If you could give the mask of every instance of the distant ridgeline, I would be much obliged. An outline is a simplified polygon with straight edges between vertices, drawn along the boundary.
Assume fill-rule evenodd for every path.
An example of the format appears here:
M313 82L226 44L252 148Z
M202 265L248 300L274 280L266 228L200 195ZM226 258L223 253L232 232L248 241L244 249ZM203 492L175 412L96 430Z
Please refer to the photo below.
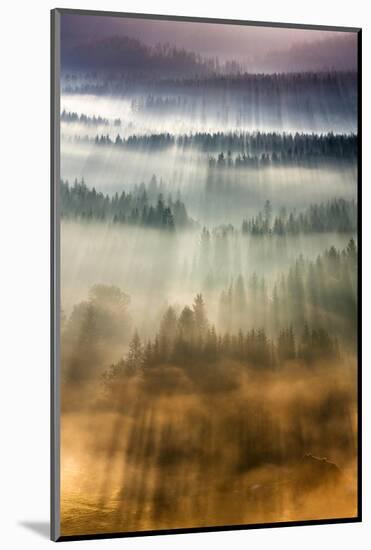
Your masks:
M111 197L88 187L83 180L79 183L76 179L71 187L67 181L61 181L60 185L61 207L61 218L72 219L106 221L121 224L141 225L141 226L164 229L172 231L178 228L191 227L195 222L188 216L186 208L179 195L174 202L171 195L164 199L160 192L155 199L153 195L154 181L149 189L143 184L136 186L132 192L123 191L120 195L117 193Z
M98 116L89 116L83 113L79 115L77 112L71 112L63 110L60 117L61 122L70 123L75 123L84 124L90 126L107 126L112 123L115 126L120 126L122 121L118 118L111 121L109 119Z
M132 111L160 111L171 108L178 108L182 109L194 106L196 97L205 98L205 93L212 94L215 102L221 99L225 102L225 92L227 91L229 99L238 96L241 109L255 107L254 102L257 98L264 103L271 103L270 107L282 107L278 99L292 99L299 95L305 102L303 107L308 107L308 103L319 97L328 101L330 98L339 105L343 103L345 99L339 91L340 86L349 93L347 99L352 105L356 98L357 76L355 72L307 72L271 74L261 74L245 73L222 75L215 75L204 78L163 79L148 87L151 93L136 96L132 101ZM173 92L173 96L168 92Z
M242 96L242 100L248 105L256 99L269 102L276 102L283 99L288 100L300 95L304 100L313 101L320 98L342 105L347 103L349 108L349 98L356 107L357 74L355 71L285 72L270 74L257 74L244 72L236 65L235 74L231 74L231 66L226 67L226 74L216 74L214 67L207 70L203 76L198 63L196 73L186 78L183 71L175 77L164 78L162 73L159 78L155 73L149 74L154 62L153 56L145 71L140 74L122 70L118 71L87 72L75 71L62 73L62 93L67 94L82 93L98 95L103 94L143 93L159 94L180 93L191 98L195 94L201 95L210 93L224 95L227 90L229 94ZM140 108L152 108L161 107L161 103L145 98L144 101L139 98L136 105ZM179 68L179 62L173 66ZM90 50L87 57L91 57Z
M108 146L112 145L130 150L144 149L153 151L162 150L176 146L181 149L193 149L205 152L219 153L217 157L209 157L209 167L228 167L259 166L267 164L292 163L301 163L324 160L332 160L338 162L342 160L353 162L357 160L357 136L353 134L313 134L297 133L293 134L233 132L229 133L220 132L216 133L201 133L177 135L166 133L139 135L132 135L124 139L118 134L114 140L108 135L96 135L94 139L87 136L74 136L74 141L80 143L93 143L99 146Z

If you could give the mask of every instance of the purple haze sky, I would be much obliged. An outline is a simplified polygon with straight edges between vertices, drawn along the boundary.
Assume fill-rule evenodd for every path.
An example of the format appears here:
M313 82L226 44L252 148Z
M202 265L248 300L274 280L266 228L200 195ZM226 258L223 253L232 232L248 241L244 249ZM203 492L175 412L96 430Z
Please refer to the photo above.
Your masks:
M235 59L241 62L252 63L255 68L265 70L277 61L282 51L282 58L278 61L289 66L291 58L296 65L303 61L303 70L319 67L323 61L323 68L356 68L357 34L347 32L267 27L176 21L168 21L88 15L62 15L62 47L75 45L79 43L104 38L115 35L125 35L137 39L150 46L160 43L167 43L196 52L208 57L218 56L220 60Z

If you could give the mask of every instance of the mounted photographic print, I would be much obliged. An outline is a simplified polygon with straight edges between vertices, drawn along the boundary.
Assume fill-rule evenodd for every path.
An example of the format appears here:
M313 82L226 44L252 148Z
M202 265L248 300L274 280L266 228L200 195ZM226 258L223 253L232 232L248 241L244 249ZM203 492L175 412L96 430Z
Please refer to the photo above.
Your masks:
M360 438L360 280L361 30L357 29L58 9L52 12L52 539L57 540L361 521Z

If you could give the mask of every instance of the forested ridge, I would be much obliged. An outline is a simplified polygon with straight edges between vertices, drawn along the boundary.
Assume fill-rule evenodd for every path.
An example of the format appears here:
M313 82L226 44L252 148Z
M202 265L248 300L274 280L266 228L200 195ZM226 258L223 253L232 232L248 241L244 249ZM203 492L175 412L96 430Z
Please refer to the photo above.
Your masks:
M357 248L352 238L345 249L339 250L332 247L312 262L299 258L287 273L281 275L268 285L264 278L253 275L246 279L241 275L221 293L219 303L219 316L216 323L209 319L205 297L209 296L211 289L206 287L204 294L197 294L192 305L186 305L180 309L171 305L164 312L158 329L152 338L143 337L134 329L129 310L130 297L118 288L101 285L93 287L88 301L76 305L69 316L62 319L62 333L66 351L78 338L80 351L86 356L87 364L80 360L68 360L65 366L71 377L90 377L94 372L94 363L99 360L102 345L114 348L119 344L124 345L133 333L127 356L117 364L126 371L147 366L171 363L178 365L197 364L206 365L225 358L234 359L258 367L262 366L280 368L288 360L298 359L308 364L314 361L336 358L341 351L353 347L356 339L357 309ZM117 365L108 370L113 373L118 369ZM79 365L75 373L74 364Z
M69 69L64 71L64 78L68 81L73 81L74 71L83 66L87 77L91 68L91 75L96 78L100 71L107 81L113 78L125 80L131 73L137 78L145 78L161 72L170 75L178 76L186 74L210 74L218 68L218 63L213 59L206 58L191 51L168 44L159 44L150 47L139 40L128 36L117 35L100 39L96 41L86 43L82 42L72 47L62 50L63 65Z
M154 175L148 184L136 185L132 191L117 193L111 196L89 188L83 179L70 185L68 181L60 181L61 216L65 219L93 220L168 229L196 227L196 222L189 217L185 203L181 199L179 190L174 200L172 193L167 193L167 199L163 194L172 187L158 182ZM268 200L264 203L264 209L255 216L242 220L241 233L255 236L270 235L293 235L330 232L349 233L356 231L357 223L357 206L354 200L336 198L320 204L313 204L303 211L288 211L283 207L274 215L272 203ZM201 236L205 243L211 237L225 237L239 231L231 224L210 228L204 227Z
M138 149L161 150L175 146L181 149L193 148L205 152L219 152L217 158L210 156L209 161L210 166L240 166L244 164L254 164L258 159L262 162L269 161L274 163L325 158L335 158L339 161L343 159L353 160L357 159L357 146L358 140L356 134L307 134L303 133L287 134L253 132L227 132L203 133L176 135L169 133L134 135L123 138L118 134L114 139L107 134L100 134L92 138L85 136L74 136L74 141L78 143L92 143L102 146L112 145L129 149ZM238 153L232 159L232 152Z
M296 334L291 326L281 329L277 338L269 338L264 328L251 330L245 333L240 330L237 334L217 333L214 326L208 327L207 318L202 318L203 297L197 294L192 307L185 306L178 319L172 307L168 309L163 318L159 332L154 339L144 344L136 331L129 345L129 349L125 358L110 366L103 375L105 380L111 382L118 376L137 373L144 368L169 364L177 366L207 368L210 364L227 359L235 360L257 368L280 368L288 361L297 359L308 365L316 361L333 360L339 357L339 348L337 339L330 336L324 328L310 328L307 324L301 334ZM199 324L204 322L204 326Z
M251 327L251 318L259 326L265 326L271 334L276 334L280 326L292 326L301 332L308 323L315 327L321 326L342 335L343 344L354 343L357 330L357 246L352 238L346 248L341 251L331 247L313 261L309 261L300 256L290 269L268 284L264 276L252 275L248 277L239 276L221 292L219 303L219 327L229 332L235 332L243 328ZM205 289L212 288L213 275L211 270Z
M302 212L292 211L288 213L286 208L281 208L277 215L273 215L272 210L272 206L269 200L265 203L264 211L249 219L244 219L242 225L242 233L254 235L265 235L269 234L282 235L294 235L310 233L323 233L328 232L351 233L355 232L357 228L357 203L353 200L347 200L340 198L335 198L326 202L318 204L312 204Z
M165 201L161 192L154 198L153 193L153 185L148 191L145 185L138 186L131 192L116 193L111 197L95 190L95 188L89 189L82 179L79 183L76 179L71 187L68 182L61 181L60 185L61 195L61 216L66 219L95 220L120 224L141 225L145 227L159 228L172 231L176 228L191 227L195 223L188 216L186 208L179 195L174 201L170 194Z
M90 116L83 113L79 114L77 112L67 111L64 109L61 114L60 119L62 123L76 123L83 124L89 126L109 126L111 123L115 126L121 126L121 121L118 117L112 121L104 117L94 115Z
M197 294L192 305L184 307L178 315L171 305L163 315L158 332L152 340L142 341L137 331L132 338L126 357L108 368L104 374L104 380L110 384L117 378L152 366L169 364L200 369L215 362L230 359L260 368L282 368L286 361L298 360L307 365L317 361L330 361L336 359L340 354L339 342L336 336L331 336L331 332L337 333L337 327L323 328L332 324L327 321L338 316L346 321L348 330L353 330L356 320L356 276L355 269L357 254L355 243L352 239L345 250L339 252L333 247L317 258L316 262L305 262L300 258L293 268L274 285L273 294L269 297L264 281L254 275L249 281L246 292L242 276L221 296L219 326L230 330L218 332L214 324L209 321L205 301L201 294ZM245 325L244 318L249 310L256 323L261 323L261 328L241 329Z
M339 101L344 101L343 95L352 99L356 98L357 76L356 71L320 71L261 73L245 72L235 63L224 66L231 73L227 75L213 73L213 69L206 75L201 74L186 76L156 78L153 73L131 74L129 72L113 70L104 73L97 71L86 71L82 74L74 71L64 71L62 77L63 93L68 94L80 93L95 94L117 93L121 95L125 93L146 93L148 98L148 88L154 93L168 92L170 89L179 94L187 94L207 92L213 94L227 90L240 94L247 100L256 97L263 97L278 101L277 98L299 96L306 98L322 96L331 96ZM150 104L151 100L138 98L134 104L140 107Z

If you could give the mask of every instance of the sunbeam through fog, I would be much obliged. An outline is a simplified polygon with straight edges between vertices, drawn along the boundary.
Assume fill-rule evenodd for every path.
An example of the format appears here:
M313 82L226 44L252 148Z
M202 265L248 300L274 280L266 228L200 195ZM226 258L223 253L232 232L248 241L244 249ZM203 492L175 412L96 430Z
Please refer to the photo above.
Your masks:
M72 535L355 517L357 513L357 108L356 33L241 27L222 25L62 15L61 125L61 180L59 184L61 228L61 533ZM192 43L186 36L194 30Z

